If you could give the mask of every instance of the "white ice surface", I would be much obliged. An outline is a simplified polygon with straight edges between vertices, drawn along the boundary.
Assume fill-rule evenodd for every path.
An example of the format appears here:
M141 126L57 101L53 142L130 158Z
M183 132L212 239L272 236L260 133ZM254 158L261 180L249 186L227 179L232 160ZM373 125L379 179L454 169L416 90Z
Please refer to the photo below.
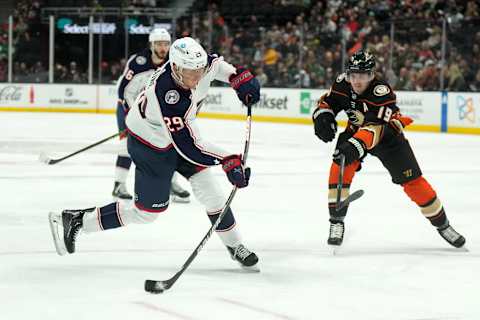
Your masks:
M245 243L260 256L261 274L242 273L215 235L172 289L160 296L143 292L144 279L167 279L177 271L208 229L209 222L199 203L173 204L153 225L135 226L79 237L76 254L62 257L56 255L47 222L47 212L109 204L111 200L116 144L112 142L52 166L37 162L38 154L43 151L52 156L62 156L114 133L116 129L114 115L15 113L0 113L0 200L0 319L89 319L304 319L427 320L480 319L480 227L478 182L480 178L480 136L419 133L407 133L426 177L436 190L454 227L466 236L469 252L459 252L445 242L398 186L394 185L378 160L369 157L354 182L351 190L364 189L366 194L351 206L346 221L346 236L342 250L334 257L326 244L328 230L327 195L327 177L333 144L326 145L317 140L310 126L253 123L249 164L252 168L251 186L238 192L232 206ZM200 119L202 132L210 140L235 153L243 150L244 122ZM219 168L217 174L227 194L231 188ZM129 189L133 191L133 173L129 177Z

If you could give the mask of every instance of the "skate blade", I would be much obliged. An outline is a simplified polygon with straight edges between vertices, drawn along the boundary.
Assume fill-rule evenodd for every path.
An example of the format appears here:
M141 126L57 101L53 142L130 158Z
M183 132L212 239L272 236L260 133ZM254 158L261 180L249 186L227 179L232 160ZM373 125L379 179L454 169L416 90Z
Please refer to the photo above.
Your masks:
M257 264L252 266L245 266L239 263L243 272L246 273L259 273L260 271L260 270Z
M335 245L329 245L331 252L332 255L335 256L340 254L341 252L341 246Z
M61 217L53 212L50 212L48 218L49 218L49 222L50 228L54 243L57 254L61 256L65 255L67 251L65 245L63 241L63 237L60 237L58 231L58 226L61 220Z
M190 197L187 197L183 198L175 195L171 195L171 199L169 199L173 202L178 203L190 203Z

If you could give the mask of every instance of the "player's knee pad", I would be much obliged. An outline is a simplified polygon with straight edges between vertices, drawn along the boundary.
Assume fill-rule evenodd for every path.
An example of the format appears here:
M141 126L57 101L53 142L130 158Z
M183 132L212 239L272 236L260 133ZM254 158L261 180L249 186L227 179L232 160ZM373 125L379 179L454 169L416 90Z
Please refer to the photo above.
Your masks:
M189 180L191 184L193 192L195 196L206 208L207 212L212 213L216 212L221 209L225 205L226 199L218 183L215 179L210 169L205 169L191 176Z

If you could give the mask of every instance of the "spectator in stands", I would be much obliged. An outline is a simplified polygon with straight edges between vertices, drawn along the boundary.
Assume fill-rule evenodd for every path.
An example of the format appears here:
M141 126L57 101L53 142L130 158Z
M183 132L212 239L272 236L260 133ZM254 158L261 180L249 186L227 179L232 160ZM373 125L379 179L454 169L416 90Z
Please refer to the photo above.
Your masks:
M230 1L196 0L190 13L176 21L176 36L190 35L199 38L201 42L209 43L212 50L229 57L234 63L251 65L261 69L266 78L265 84L292 87L304 82L303 71L307 73L311 87L327 87L331 77L326 77L328 67L335 74L342 71L342 40L346 40L349 55L360 48L372 51L382 63L382 76L398 80L396 88L409 88L417 90L436 90L440 88L438 68L433 67L429 60L435 65L441 58L441 46L442 34L441 19L446 18L448 35L447 54L447 74L451 74L452 78L445 76L445 87L471 89L480 68L480 39L480 10L478 1L472 0L431 1L427 0L403 1L371 0L329 0L291 1L281 0L255 1L254 11L241 6L230 5ZM40 23L40 0L18 0L14 13L15 29L14 36L14 46L23 55L14 57L14 61L25 62L27 73L35 70L41 49L40 38L36 24ZM74 54L80 64L54 67L58 81L86 81L86 65L79 62L81 54ZM143 7L168 4L168 1L154 0L125 0L124 5L137 8L140 15ZM117 71L120 57L107 63L103 80L109 82ZM0 34L0 59L6 56L6 39ZM390 38L390 22L395 21L393 44ZM393 48L393 61L390 61L390 52ZM299 60L305 65L299 70ZM20 64L15 69L20 72Z
M464 77L458 64L456 63L451 63L448 69L448 84L446 89L450 91L463 91L466 87L466 85Z
M266 84L268 83L268 76L264 73L263 68L259 67L255 70L255 74L257 79L262 87Z

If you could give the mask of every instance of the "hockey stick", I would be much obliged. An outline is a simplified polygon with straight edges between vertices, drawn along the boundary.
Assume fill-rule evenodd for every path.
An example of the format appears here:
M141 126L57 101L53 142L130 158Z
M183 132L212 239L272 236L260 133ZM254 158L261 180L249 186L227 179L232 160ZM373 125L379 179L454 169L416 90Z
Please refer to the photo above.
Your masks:
M188 258L181 268L174 276L167 280L145 280L144 289L148 292L158 294L170 289L178 279L185 271L203 248L215 230L223 219L237 191L238 187L234 186L224 206L222 211L215 222L210 228L207 233L200 242ZM247 115L246 136L243 155L243 162L245 165L247 158L249 149L251 128L251 107L248 107Z
M41 153L39 157L39 161L49 165L53 165L80 153L90 149L101 144L110 140L118 136L124 132L122 131L108 137L88 146L81 149L65 156L57 159L54 159L49 157L43 152Z
M340 156L340 163L341 161L337 188L336 209L337 212L341 210L352 202L360 198L364 193L364 191L360 189L349 195L345 200L341 201L341 193L343 186L343 180L345 165L345 157L342 153Z

